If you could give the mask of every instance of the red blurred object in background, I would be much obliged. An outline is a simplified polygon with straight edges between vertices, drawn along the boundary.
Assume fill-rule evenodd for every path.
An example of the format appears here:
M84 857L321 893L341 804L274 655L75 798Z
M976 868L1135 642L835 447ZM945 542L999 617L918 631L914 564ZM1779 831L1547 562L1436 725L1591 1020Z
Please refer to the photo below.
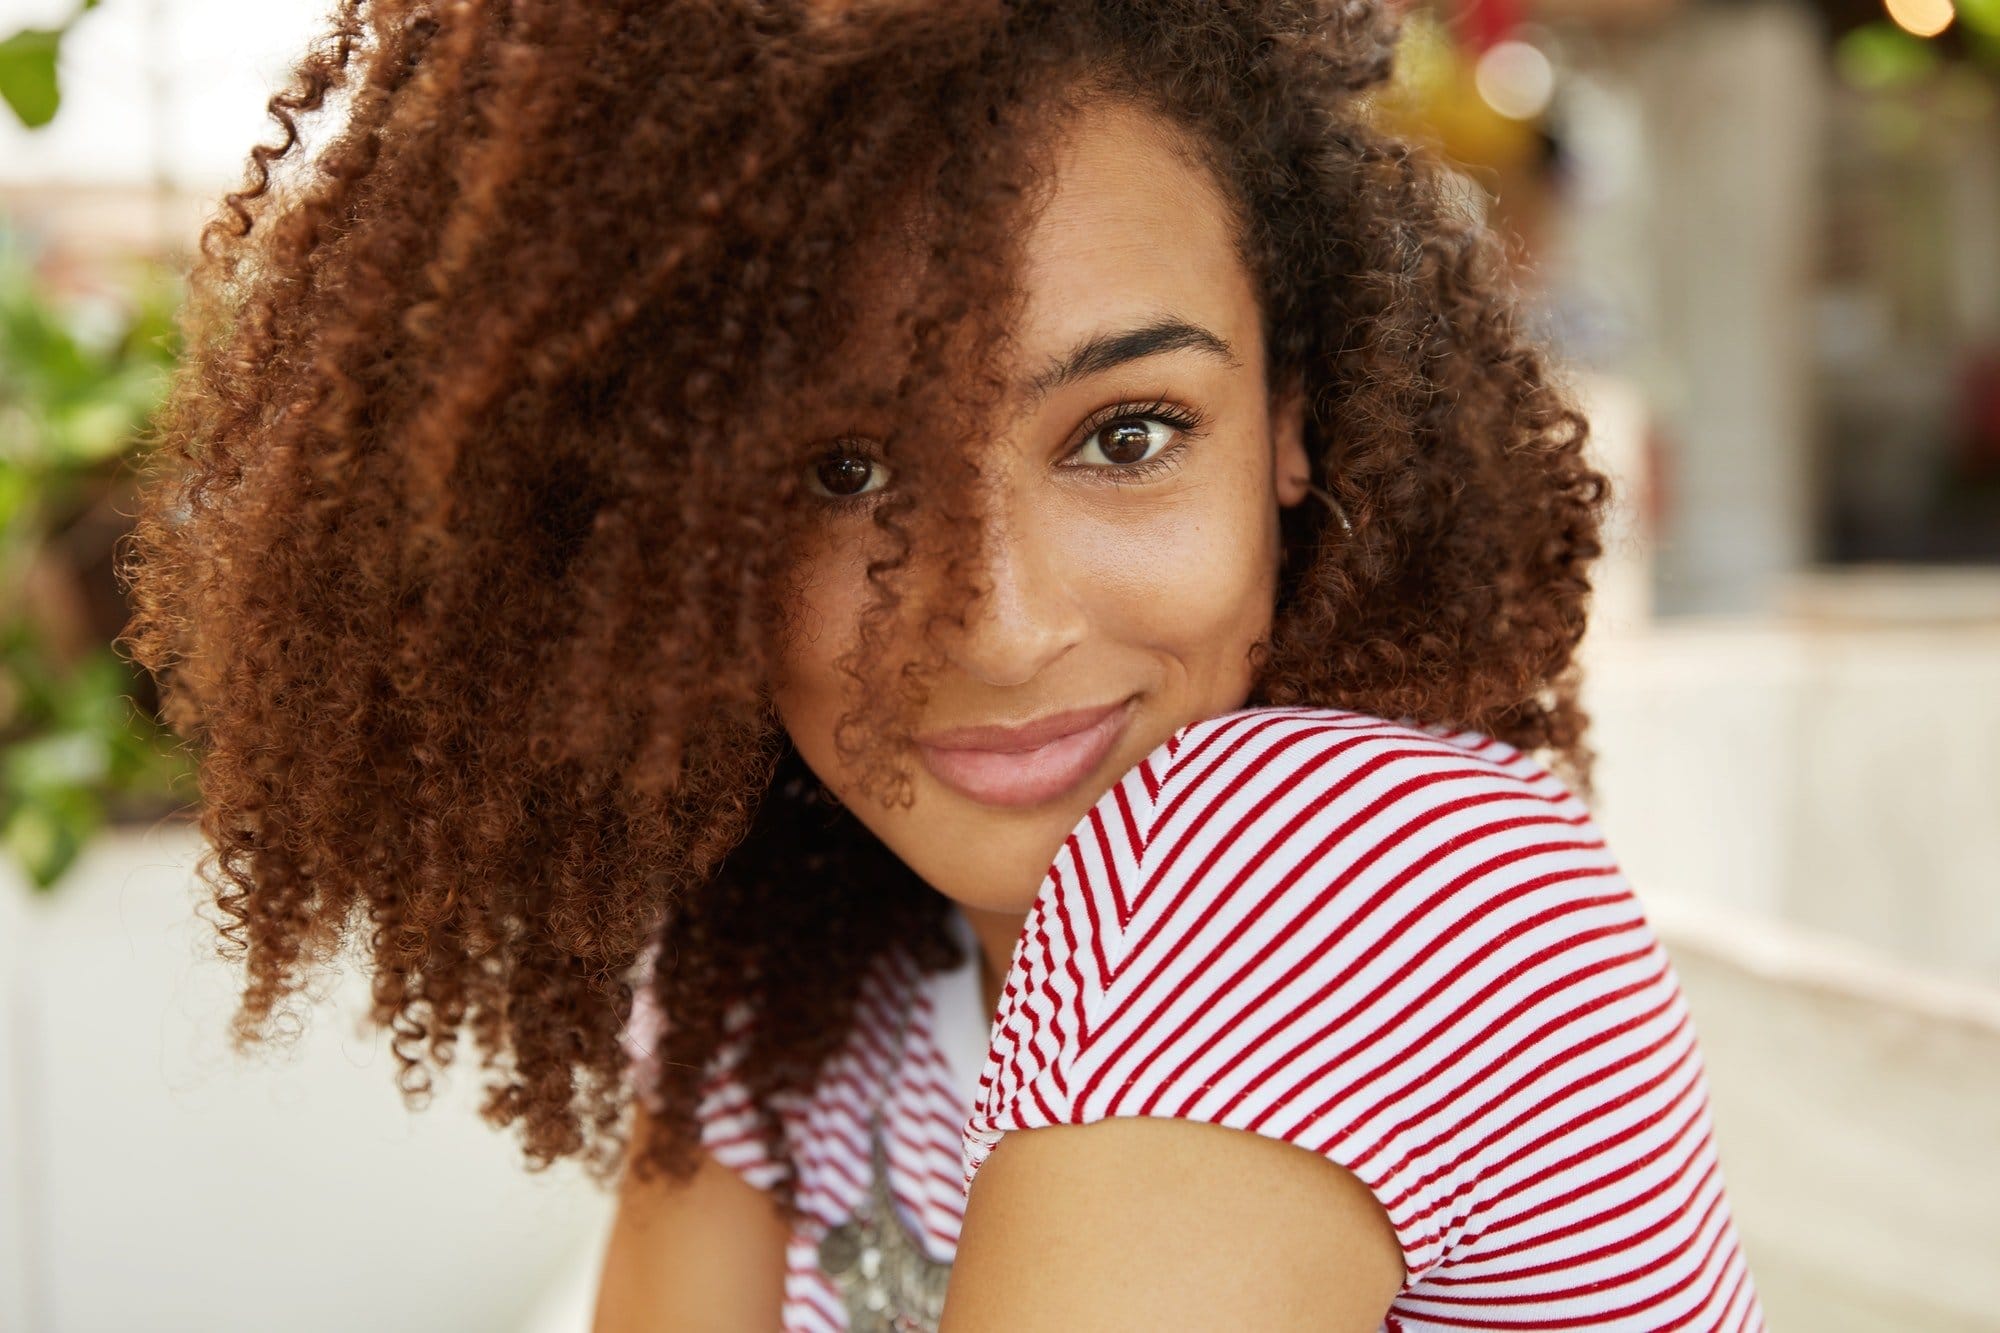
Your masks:
M1961 363L1959 390L1959 445L1962 475L1977 478L2000 476L2000 343L1969 348Z
M1451 24L1462 43L1475 57L1506 37L1519 25L1522 15L1521 0L1458 0Z

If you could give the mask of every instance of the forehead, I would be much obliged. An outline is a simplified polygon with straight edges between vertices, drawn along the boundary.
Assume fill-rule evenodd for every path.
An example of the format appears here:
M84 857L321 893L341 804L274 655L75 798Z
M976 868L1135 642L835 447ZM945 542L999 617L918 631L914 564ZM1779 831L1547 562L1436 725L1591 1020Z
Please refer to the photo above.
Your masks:
M1258 332L1258 296L1241 254L1234 215L1220 184L1170 123L1129 103L1105 98L1064 110L1051 132L1036 193L1021 232L1017 278L1022 304L1014 334L1015 382L1030 395L1071 349L1093 337L1171 318L1212 330L1240 351L1253 350ZM851 363L872 364L898 350L900 336L886 317L911 297L923 271L922 252L937 220L903 207L871 244L860 249L849 272L866 310L846 344Z
M1151 316L1174 315L1222 332L1241 347L1254 320L1257 297L1239 251L1231 211L1216 180L1163 120L1123 102L1098 102L1074 112L1053 147L1046 205L1035 215L1023 240L1022 280L1025 300L1019 347L1028 358L1044 358L1083 336Z

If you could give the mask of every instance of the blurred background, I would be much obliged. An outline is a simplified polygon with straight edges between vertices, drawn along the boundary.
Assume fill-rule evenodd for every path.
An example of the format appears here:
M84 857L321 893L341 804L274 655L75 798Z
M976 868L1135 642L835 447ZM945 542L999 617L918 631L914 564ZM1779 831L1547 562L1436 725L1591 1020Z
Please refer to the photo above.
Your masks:
M1601 786L1592 806L1680 972L1709 1061L1718 1147L1770 1321L1777 1330L2000 1330L2000 354L2000 0L1442 0L1413 7L1385 118L1437 144L1522 261L1523 298L1571 371L1620 499L1585 652ZM236 980L214 956L188 832L161 819L191 788L151 718L153 691L108 646L126 615L111 570L140 434L177 349L172 317L194 235L258 143L280 139L263 109L329 8L323 0L0 0L0 1127L0 1330L582 1330L612 1200L576 1171L524 1172L511 1141L478 1121L474 1072L454 1070L426 1114L405 1111L380 1040L357 1029L366 980L340 977L290 1046L241 1062L224 1047Z

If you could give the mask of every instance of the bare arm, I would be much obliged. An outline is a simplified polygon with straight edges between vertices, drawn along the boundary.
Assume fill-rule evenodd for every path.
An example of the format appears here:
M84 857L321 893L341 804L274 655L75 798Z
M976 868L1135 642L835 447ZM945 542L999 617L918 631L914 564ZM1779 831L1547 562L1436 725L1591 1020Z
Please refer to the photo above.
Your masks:
M641 1186L627 1168L598 1286L593 1333L743 1333L779 1328L785 1266L786 1228L769 1197L704 1151L698 1171L685 1183L663 1179ZM634 1153L657 1128L643 1106L635 1106L632 1139Z
M1377 1329L1404 1279L1402 1252L1385 1211L1359 1180L1340 1167L1291 1144L1207 1123L1148 1117L1118 1117L1083 1126L1045 1126L1006 1134L972 1185L941 1327L944 1333L1019 1333L1082 1329L1100 1333L1139 1333L1143 1330L1249 1328L1278 1333L1361 1333Z

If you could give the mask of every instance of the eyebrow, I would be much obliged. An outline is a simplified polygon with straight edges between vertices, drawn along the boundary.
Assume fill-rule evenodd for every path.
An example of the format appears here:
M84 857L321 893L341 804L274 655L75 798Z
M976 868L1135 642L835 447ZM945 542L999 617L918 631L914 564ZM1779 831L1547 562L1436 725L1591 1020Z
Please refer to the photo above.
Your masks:
M1029 392L1037 402L1058 389L1082 379L1143 358L1178 350L1193 349L1214 357L1233 368L1240 364L1229 342L1211 330L1171 314L1130 329L1093 335L1077 343L1066 355L1054 361L1028 384Z

